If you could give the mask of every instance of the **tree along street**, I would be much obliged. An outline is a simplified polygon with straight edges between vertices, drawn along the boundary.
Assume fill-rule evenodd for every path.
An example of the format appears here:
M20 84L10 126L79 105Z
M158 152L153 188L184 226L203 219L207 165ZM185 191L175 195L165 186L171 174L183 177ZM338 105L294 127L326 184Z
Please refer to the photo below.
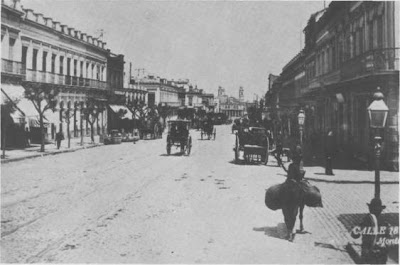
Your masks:
M140 141L136 144L126 143L105 146L52 156L21 161L2 165L1 198L1 252L2 262L103 263L345 263L352 262L346 251L319 246L332 244L332 238L321 220L321 209L305 209L304 224L309 234L297 235L293 244L281 238L285 234L282 212L266 209L264 202L265 189L274 184L284 182L285 175L272 158L269 165L237 165L233 163L233 152L234 138L229 126L216 126L217 132L216 140L200 140L200 131L191 130L193 144L191 156L181 156L178 149L172 149L171 156L166 156L166 139ZM337 188L342 184L336 184L325 189L318 184L322 193Z

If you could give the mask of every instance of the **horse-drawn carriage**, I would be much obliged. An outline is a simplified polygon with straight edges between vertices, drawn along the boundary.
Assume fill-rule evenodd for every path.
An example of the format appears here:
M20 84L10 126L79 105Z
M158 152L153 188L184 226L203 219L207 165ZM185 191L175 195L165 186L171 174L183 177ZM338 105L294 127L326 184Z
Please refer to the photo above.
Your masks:
M205 137L206 135L209 141L212 137L214 141L216 137L216 129L214 126L212 119L205 119L201 124L201 138L203 141L203 134Z
M257 161L266 164L268 163L269 150L270 146L269 140L267 132L265 128L257 127L250 127L245 129L241 129L236 133L236 137L234 150L235 156L235 163L239 162L241 156L246 163L256 162Z
M141 127L139 129L140 134L142 139L150 138L151 139L157 139L162 138L162 127L161 122L157 119L159 118L152 118L150 119L145 121L141 123Z
M160 121L160 116L157 111L157 110L146 107L142 107L144 108L139 108L134 111L134 128L139 130L140 139L155 139L162 138L163 127Z
M172 146L176 146L178 148L180 147L181 152L185 154L185 155L189 155L191 151L192 143L192 139L190 135L189 134L190 125L190 121L182 120L171 120L173 121L168 121L168 128L167 145L166 150L167 148L167 154L170 155Z

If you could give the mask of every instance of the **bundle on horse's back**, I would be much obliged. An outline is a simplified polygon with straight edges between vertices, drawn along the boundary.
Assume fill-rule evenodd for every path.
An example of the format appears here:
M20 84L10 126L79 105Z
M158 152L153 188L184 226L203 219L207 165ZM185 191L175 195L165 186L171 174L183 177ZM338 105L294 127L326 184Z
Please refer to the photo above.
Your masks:
M320 191L316 186L312 186L308 181L304 180L303 179L300 183L303 191L304 191L304 204L310 207L323 207L322 202L322 197Z
M281 192L283 184L279 184L272 186L266 190L265 201L266 206L270 209L273 210L281 209L282 208L281 197Z
M276 210L281 209L287 198L289 194L294 193L299 187L302 191L304 200L304 204L310 207L323 207L322 202L322 197L320 191L316 186L312 186L308 181L304 180L297 182L293 180L289 180L283 183L277 184L272 186L266 190L265 199L265 204L268 208L272 210Z

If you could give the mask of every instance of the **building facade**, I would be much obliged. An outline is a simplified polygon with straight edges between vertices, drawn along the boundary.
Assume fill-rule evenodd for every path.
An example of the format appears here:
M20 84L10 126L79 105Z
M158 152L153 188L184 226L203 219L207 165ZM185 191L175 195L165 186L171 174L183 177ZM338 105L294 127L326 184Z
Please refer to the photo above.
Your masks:
M22 7L19 0L3 0L2 5L2 79L1 83L2 97L20 99L19 110L21 127L29 128L34 139L38 129L37 113L30 103L23 96L25 88L35 86L44 86L57 89L61 91L58 96L58 103L55 111L48 110L45 114L46 120L46 135L49 140L54 139L56 131L62 131L67 136L67 124L69 124L71 137L77 137L81 134L89 135L90 131L88 123L81 114L88 97L106 100L107 92L107 58L109 51L105 49L105 42L78 30L70 27L34 11ZM102 112L99 116L99 121L95 125L95 134L105 131L107 124L107 112ZM70 117L64 115L68 109L74 114ZM69 117L70 123L66 122Z
M170 81L164 78L157 77L152 75L149 75L134 82L141 85L138 85L142 87L147 91L147 98L148 106L158 106L159 104L172 107L177 108L184 105L185 99L185 89L177 85L177 83L173 81Z
M304 30L305 38L305 47L283 69L278 79L273 84L268 97L270 107L276 112L283 130L290 134L297 133L297 115L300 109L305 110L306 115L305 134L309 135L315 132L322 134L329 129L334 130L338 147L365 161L371 160L372 152L373 133L369 127L369 119L367 115L367 108L372 101L373 92L379 87L385 96L385 101L389 108L389 112L386 127L382 135L384 139L382 160L387 168L398 170L398 110L399 88L399 2L386 2L352 1L350 2L332 2L328 8L314 14L310 18Z
M243 94L244 90L241 86L239 89L239 99L238 99L234 97L229 97L229 96L225 94L225 89L221 87L220 86L218 90L218 94L215 110L215 112L224 114L229 118L241 117L245 115L246 113L246 104L244 101L244 96L243 98L244 92Z

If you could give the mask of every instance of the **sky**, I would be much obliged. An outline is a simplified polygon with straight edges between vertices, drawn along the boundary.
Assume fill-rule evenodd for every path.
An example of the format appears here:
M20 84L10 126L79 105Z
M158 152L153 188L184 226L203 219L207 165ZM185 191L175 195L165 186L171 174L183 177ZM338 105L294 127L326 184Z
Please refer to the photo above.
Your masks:
M304 46L304 36L302 32L311 14L324 8L324 1L161 1L95 0L20 0L23 7L32 9L36 12L93 36L99 36L101 28L104 32L103 41L107 42L106 47L116 54L124 54L127 70L131 61L133 69L144 68L146 73L170 79L188 79L195 85L207 92L216 94L219 86L225 88L228 95L238 97L239 86L243 86L245 99L252 100L265 94L268 88L268 77L270 73L279 75L282 69Z

